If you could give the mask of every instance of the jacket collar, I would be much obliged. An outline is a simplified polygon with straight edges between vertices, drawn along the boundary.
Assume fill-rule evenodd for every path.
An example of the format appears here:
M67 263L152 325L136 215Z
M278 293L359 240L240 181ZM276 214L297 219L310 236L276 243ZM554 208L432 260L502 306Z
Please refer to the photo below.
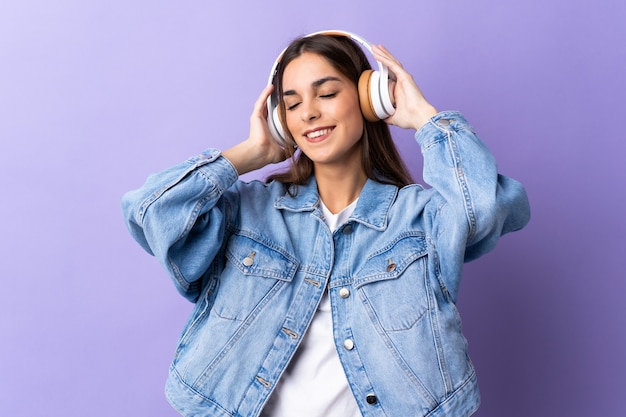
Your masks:
M358 222L377 230L382 230L386 229L390 207L394 202L398 192L398 188L394 185L382 184L373 180L368 179L362 190L356 207L350 219ZM274 205L277 209L283 209L295 212L315 211L319 206L319 196L316 181L313 175L309 180L307 184L298 186L297 194L292 198L288 193L277 199Z

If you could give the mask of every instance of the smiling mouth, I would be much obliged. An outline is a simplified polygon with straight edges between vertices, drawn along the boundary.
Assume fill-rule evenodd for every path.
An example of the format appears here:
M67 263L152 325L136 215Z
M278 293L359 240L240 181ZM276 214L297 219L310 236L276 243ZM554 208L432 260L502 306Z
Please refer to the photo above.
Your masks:
M334 128L323 128L325 129L316 130L305 134L305 136L309 139L315 139L321 137L330 133L333 129Z

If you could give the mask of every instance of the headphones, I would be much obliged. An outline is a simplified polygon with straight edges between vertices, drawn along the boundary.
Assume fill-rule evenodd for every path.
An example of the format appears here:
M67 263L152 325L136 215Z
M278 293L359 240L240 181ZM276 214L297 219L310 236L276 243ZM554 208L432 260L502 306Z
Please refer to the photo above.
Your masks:
M366 120L373 122L387 118L395 112L389 89L389 69L377 60L378 71L366 70L360 75L358 83L358 92L361 111ZM279 115L279 100L276 87L267 100L268 118L268 125L273 136L280 145L284 147L288 140ZM318 35L339 36L348 37L372 54L371 44L358 35L349 32L338 30L328 30L308 34L304 38ZM269 77L268 84L274 83L278 68L286 48L285 48L274 63Z

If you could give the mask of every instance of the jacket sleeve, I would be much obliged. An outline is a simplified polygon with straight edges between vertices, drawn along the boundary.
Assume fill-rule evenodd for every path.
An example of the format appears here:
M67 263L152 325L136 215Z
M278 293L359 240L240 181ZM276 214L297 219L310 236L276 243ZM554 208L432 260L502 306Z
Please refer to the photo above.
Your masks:
M178 165L149 177L141 188L127 193L123 196L122 207L127 227L134 239L149 253L155 256L166 269L173 279L178 291L190 301L195 301L200 294L200 280L209 267L221 247L224 240L226 224L226 206L223 196L226 190L234 184L238 177L235 169L229 161L222 157L218 150L211 149Z
M496 160L461 114L457 112L441 112L420 129L415 135L424 156L424 181L434 189L432 223L434 236L440 256L448 258L441 260L450 282L451 290L456 294L462 263L475 259L493 249L502 234L520 229L526 225L530 217L530 209L526 193L521 183L497 173Z

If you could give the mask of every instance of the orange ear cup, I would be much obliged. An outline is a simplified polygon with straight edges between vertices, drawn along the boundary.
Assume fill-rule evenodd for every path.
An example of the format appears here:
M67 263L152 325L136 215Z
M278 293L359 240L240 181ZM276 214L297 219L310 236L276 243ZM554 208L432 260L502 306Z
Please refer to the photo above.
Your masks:
M376 114L372 104L372 101L370 89L370 80L374 70L366 70L359 76L358 87L358 92L361 110L366 120L371 122L375 122L380 120Z

